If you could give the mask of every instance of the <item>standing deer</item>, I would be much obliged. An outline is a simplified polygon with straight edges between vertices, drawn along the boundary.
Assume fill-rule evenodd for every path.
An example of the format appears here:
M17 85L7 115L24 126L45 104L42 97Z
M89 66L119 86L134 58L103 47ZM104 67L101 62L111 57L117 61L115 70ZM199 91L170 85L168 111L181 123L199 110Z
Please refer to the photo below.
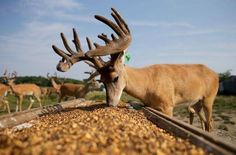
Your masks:
M63 80L62 84L59 84L54 80L57 79L57 75L56 72L54 78L53 76L49 76L49 73L47 73L47 77L48 79L51 83L53 88L57 94L60 94L60 89L61 85L65 82Z
M194 108L196 107L204 110L205 118L200 117L201 121L204 121L205 130L210 131L212 128L212 108L218 89L218 77L216 73L204 65L198 64L158 64L149 66L142 68L135 68L125 65L123 59L125 53L131 41L131 34L127 24L126 24L124 20L116 10L112 8L112 12L111 14L116 23L99 15L95 15L95 18L109 26L118 35L111 34L111 40L103 33L97 36L104 41L106 45L101 45L94 43L95 49L92 45L91 41L87 38L87 41L89 49L86 53L82 50L78 36L74 28L73 33L74 38L73 42L75 45L76 51L72 50L69 46L63 33L60 34L64 45L67 51L67 53L53 45L52 48L58 55L62 57L57 66L58 71L66 72L71 66L77 62L82 61L90 62L90 66L96 69L100 76L100 81L104 84L106 91L106 97L107 103L111 106L116 106L120 99L123 90L129 94L141 100L146 105L158 110L170 116L173 116L173 109L175 105L183 103L190 103L190 110L192 110L191 115L195 112L201 116L198 109ZM110 55L112 58L106 62L100 56Z
M31 97L32 96L34 96L37 100L39 103L40 107L42 107L41 102L41 98L40 100L41 94L41 92L40 87L35 84L14 84L14 81L16 77L16 73L15 71L12 75L12 77L6 76L6 74L5 73L5 78L7 78L7 83L10 87L11 91L16 95L17 99L16 113L18 111L22 111L22 102L24 97L26 96L30 96L30 104L28 108L29 109L31 109L32 105L33 105L34 101Z
M9 114L10 113L10 109L9 104L6 98L8 91L9 93L10 87L5 85L5 84L0 83L0 107L3 107L5 111L6 108Z
M86 94L90 91L97 90L100 88L98 84L95 79L95 77L93 73L88 73L90 74L90 78L86 81L88 81L85 85L81 84L65 83L61 84L57 84L54 79L55 78L50 77L51 81L52 84L55 89L57 89L58 95L59 93L59 98L58 102L61 102L64 98L68 98L70 96L77 98L84 98Z

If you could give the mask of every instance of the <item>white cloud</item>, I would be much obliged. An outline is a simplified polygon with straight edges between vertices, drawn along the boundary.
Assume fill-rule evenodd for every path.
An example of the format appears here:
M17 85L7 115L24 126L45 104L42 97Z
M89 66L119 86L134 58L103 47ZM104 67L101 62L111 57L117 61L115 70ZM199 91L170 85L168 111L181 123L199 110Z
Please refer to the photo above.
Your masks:
M23 0L23 4L30 8L30 9L35 11L36 13L38 12L40 16L41 14L41 12L45 11L45 12L52 11L59 9L65 10L76 9L82 9L83 7L83 5L74 0L39 0L41 1L35 0ZM40 13L39 11L40 9L41 11Z
M13 34L6 36L2 36L1 35L0 40L5 43L0 45L1 46L3 46L0 48L4 48L3 52L6 51L15 53L15 49L16 50L21 53L22 52L27 52L26 49L30 50L39 51L36 49L40 49L42 48L51 41L56 39L56 35L58 39L59 37L59 32L63 32L62 31L66 32L69 30L71 30L71 26L69 25L64 24L60 23L45 23L37 21L31 21L33 22L26 23L24 29L14 34Z
M39 0L41 1L35 0L23 0L23 2L24 3L20 4L22 8L27 7L27 10L23 10L26 16L27 16L35 20L35 19L40 20L38 19L44 20L44 18L50 18L48 19L58 20L75 21L90 22L94 22L91 17L85 15L81 15L80 12L81 10L82 12L85 8L82 4L74 0Z
M59 45L58 47L64 49L60 36L60 32L72 35L72 29L75 25L75 21L92 22L92 18L82 15L77 15L79 11L84 9L83 5L74 0L44 0L40 1L34 0L22 0L19 8L17 8L18 12L22 14L27 20L23 23L23 27L18 31L11 34L5 35L0 35L0 47L1 51L0 72L7 67L10 70L16 70L22 75L45 75L45 72L55 72L57 63L61 59L53 51L51 47L52 44ZM78 74L74 68L65 75L78 78ZM69 44L73 44L69 41L72 39L68 37ZM80 36L81 40L85 37ZM72 13L71 10L77 11ZM84 67L80 70L84 71ZM68 22L62 21L67 20ZM80 73L82 76L84 75Z

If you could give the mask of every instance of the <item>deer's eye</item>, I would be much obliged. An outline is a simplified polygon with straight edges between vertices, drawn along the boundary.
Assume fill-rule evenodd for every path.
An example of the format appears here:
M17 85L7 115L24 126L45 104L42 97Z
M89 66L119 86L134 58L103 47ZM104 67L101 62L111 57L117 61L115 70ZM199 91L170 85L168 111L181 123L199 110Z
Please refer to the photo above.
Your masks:
M116 76L113 80L112 82L114 82L114 83L118 81L119 77L120 76Z

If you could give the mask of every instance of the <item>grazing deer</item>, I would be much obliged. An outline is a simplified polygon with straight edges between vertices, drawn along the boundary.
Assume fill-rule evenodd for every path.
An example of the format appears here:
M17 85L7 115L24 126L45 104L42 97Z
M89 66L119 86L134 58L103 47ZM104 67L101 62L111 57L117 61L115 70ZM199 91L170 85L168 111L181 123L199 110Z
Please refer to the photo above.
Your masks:
M112 34L110 39L103 33L97 36L104 41L106 45L101 45L94 43L95 48L94 49L91 42L87 37L87 41L89 49L86 53L82 50L78 36L74 28L73 33L74 38L73 42L75 45L76 51L72 50L69 46L63 33L60 34L64 45L67 51L67 53L53 45L52 48L58 55L62 57L57 66L58 71L66 72L74 63L81 61L87 61L94 68L95 68L100 75L100 81L104 84L106 91L106 97L107 103L111 106L116 106L120 99L123 90L129 94L141 100L146 105L161 111L167 115L172 116L174 106L183 103L191 103L190 110L195 110L191 112L192 115L195 111L197 114L199 110L194 108L204 109L205 119L200 118L204 122L205 130L209 131L213 128L211 123L212 115L212 106L218 90L218 77L215 72L203 65L199 64L158 64L149 66L142 68L135 68L125 65L123 58L126 51L131 41L131 34L128 26L116 10L112 8L112 12L111 14L116 23L99 15L95 15L95 18L109 26L117 35ZM112 58L106 62L100 56L110 55Z
M7 95L10 90L10 87L5 85L5 84L0 83L0 107L3 107L4 108L4 112L6 108L9 114L10 113L10 109L9 104L6 98Z
M88 73L91 74L90 78L86 81L88 81L85 85L81 84L65 83L64 83L60 85L55 82L54 78L50 77L53 86L58 90L59 96L59 102L61 102L66 96L66 98L70 96L77 98L84 98L86 94L90 91L97 90L100 88L98 84L95 79L95 77L92 73Z
M18 111L22 111L22 103L24 96L30 96L30 104L28 108L29 109L31 109L32 105L33 105L34 101L31 97L32 96L34 96L37 100L39 103L40 107L42 107L41 102L41 98L40 100L41 94L41 92L40 87L35 84L14 84L14 81L16 77L16 73L15 71L12 75L12 77L6 76L6 73L5 76L6 80L7 78L7 83L10 87L11 91L16 95L17 99L16 113Z

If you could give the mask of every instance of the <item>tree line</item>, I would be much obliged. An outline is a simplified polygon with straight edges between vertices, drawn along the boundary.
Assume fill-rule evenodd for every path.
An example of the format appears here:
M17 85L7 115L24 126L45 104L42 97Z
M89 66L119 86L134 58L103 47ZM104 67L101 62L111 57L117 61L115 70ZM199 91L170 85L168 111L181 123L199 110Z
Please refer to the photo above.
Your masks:
M52 86L50 80L49 82L48 78L41 76L18 76L20 77L16 77L15 82L14 80L15 84L26 83L31 83L35 84L39 86L46 87ZM54 80L58 83L69 83L82 84L85 82L83 81L70 78L63 78L59 77ZM7 81L2 77L0 77L0 80L1 82L6 84Z

